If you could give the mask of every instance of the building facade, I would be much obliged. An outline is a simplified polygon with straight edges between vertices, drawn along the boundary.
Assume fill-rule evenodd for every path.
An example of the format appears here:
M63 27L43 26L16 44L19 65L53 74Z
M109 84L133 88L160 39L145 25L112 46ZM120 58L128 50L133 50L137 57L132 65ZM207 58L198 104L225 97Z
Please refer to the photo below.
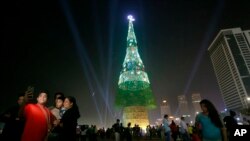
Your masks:
M180 118L182 116L186 117L190 117L190 114L188 106L188 102L185 95L180 95L178 96L178 100L179 114Z
M167 100L168 99L164 99L164 101L163 99L160 107L161 117L162 119L166 113L168 115L171 116L172 115L170 107L170 105Z
M244 108L249 108L250 85L250 50L249 46L250 40L250 30L242 31L241 28L233 28L231 29L224 29L219 32L211 44L208 49L209 55L211 59L213 67L217 80L220 90L221 94L227 109L231 109L238 110Z
M192 97L192 104L194 111L194 115L200 112L201 112L200 104L201 98L201 97L200 93L193 93L191 97Z

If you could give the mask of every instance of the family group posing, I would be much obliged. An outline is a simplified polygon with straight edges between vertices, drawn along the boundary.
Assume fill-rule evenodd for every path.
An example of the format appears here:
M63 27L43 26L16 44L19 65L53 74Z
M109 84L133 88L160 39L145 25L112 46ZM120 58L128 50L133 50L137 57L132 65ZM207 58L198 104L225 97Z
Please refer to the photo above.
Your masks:
M39 141L44 141L48 140L53 137L53 140L68 141L76 140L76 132L77 120L80 116L79 110L76 101L74 97L70 96L64 96L64 94L59 92L54 94L54 105L50 107L45 107L49 96L47 90L41 90L38 94L37 99L36 97L36 102L30 102L27 93L18 97L18 106L16 106L15 110L10 110L4 113L1 117L6 122L5 128L3 131L2 137L4 140Z

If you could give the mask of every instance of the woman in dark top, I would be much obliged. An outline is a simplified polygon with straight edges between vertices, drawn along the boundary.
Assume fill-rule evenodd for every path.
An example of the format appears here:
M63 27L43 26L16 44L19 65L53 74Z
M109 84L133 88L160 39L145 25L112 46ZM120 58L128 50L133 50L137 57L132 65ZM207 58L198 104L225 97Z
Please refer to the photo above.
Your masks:
M80 116L78 107L76 103L76 101L74 97L69 96L65 98L64 103L64 107L66 110L62 117L60 121L60 124L62 128L62 131L60 141L75 141L76 139L76 134L77 120Z

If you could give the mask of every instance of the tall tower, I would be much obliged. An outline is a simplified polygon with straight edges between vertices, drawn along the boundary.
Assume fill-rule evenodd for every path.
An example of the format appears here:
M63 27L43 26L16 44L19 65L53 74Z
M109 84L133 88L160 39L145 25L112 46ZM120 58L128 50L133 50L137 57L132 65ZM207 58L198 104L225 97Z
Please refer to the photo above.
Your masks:
M163 118L165 114L169 115L170 117L171 113L170 106L167 100L168 99L164 99L161 104L161 110L160 108L161 112L161 118Z
M120 73L118 85L118 92L116 96L115 102L116 106L123 108L123 124L126 126L129 121L133 125L138 123L140 127L145 128L149 124L148 115L148 109L154 108L156 107L155 102L150 85L147 73L144 70L144 66L142 61L138 52L137 42L136 37L134 32L133 23L134 19L132 16L128 16L129 24L127 39L127 44L126 55L123 64L122 69Z
M179 116L189 117L188 116L190 117L189 108L188 107L188 103L186 99L186 96L184 95L179 95L178 97L179 111Z
M200 104L201 98L200 93L193 93L192 96L192 102L194 111L194 115L197 114L197 111L198 113L201 112Z
M250 34L250 30L246 31L242 31L241 28L234 28L230 29L224 29L219 32L211 44L208 49L209 53L213 66L222 97L227 108L237 110L244 108L248 108L250 103L249 99L250 93L250 48L249 44L250 38L249 39Z

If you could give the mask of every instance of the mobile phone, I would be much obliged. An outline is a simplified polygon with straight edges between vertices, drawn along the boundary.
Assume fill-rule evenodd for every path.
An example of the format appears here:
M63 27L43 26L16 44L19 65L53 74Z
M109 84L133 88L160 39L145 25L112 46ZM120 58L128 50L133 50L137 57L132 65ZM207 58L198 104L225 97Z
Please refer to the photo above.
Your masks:
M27 97L29 99L33 99L34 89L34 87L30 86L29 85L26 91Z

